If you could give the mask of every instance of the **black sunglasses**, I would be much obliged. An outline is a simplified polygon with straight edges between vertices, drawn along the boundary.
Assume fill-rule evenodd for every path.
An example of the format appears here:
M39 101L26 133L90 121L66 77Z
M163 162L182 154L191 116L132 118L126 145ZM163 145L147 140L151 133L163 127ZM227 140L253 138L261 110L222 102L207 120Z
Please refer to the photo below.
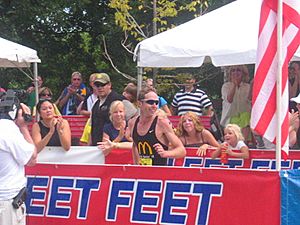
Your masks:
M159 100L147 100L143 101L150 105L155 105L153 104L158 105L159 104Z
M52 97L52 95L50 94L46 94L42 93L41 96L45 96Z
M103 87L107 85L108 83L94 82L94 86L99 87Z

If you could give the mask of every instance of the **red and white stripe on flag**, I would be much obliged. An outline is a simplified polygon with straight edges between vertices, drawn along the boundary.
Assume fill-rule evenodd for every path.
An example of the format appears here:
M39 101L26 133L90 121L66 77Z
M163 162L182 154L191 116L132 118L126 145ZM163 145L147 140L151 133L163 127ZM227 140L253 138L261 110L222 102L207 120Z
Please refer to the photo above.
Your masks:
M280 127L281 131L282 149L283 157L287 159L289 144L289 139L288 134L289 122L288 103L289 105L288 92L288 63L298 48L300 43L300 0L283 0L282 12L283 16L282 39L282 57L283 61L282 72L282 89L281 93L282 97L281 110L281 118L280 125L277 124L276 108L276 89L278 60L277 55L277 12L278 0L263 0L260 19L258 43L255 74L253 85L252 111L251 116L251 128L271 142L276 143L276 130Z

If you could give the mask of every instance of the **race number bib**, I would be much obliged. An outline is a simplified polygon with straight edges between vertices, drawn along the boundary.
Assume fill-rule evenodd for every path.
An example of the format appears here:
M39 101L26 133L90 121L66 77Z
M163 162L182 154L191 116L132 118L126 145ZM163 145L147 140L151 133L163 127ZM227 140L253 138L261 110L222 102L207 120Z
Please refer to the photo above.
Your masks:
M152 166L153 162L152 164L152 159L150 158L141 158L140 161L140 165L145 165Z

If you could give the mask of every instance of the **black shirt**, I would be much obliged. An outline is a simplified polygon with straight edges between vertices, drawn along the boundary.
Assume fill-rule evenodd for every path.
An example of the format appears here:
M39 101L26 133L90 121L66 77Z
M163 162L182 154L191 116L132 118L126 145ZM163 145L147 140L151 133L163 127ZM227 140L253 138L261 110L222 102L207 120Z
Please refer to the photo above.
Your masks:
M91 118L91 133L92 145L95 146L97 145L97 142L102 141L104 124L110 122L109 117L109 109L112 102L116 100L122 100L121 95L112 90L107 97L104 103L100 106L100 102L98 98L93 106L92 111Z
M52 136L46 146L61 146L61 141L60 143L59 135L57 129L57 123L55 126L55 130ZM38 123L38 124L40 128L41 137L44 138L49 132L50 130L51 129L45 126L44 125L40 120Z
M167 158L163 158L158 154L153 146L153 145L157 143L161 144L166 151L169 147L165 145L160 142L156 136L155 130L157 122L158 117L156 116L146 134L142 136L138 134L137 129L137 125L139 121L140 117L136 119L132 135L133 135L133 140L138 150L140 157L140 164L145 165L167 165Z

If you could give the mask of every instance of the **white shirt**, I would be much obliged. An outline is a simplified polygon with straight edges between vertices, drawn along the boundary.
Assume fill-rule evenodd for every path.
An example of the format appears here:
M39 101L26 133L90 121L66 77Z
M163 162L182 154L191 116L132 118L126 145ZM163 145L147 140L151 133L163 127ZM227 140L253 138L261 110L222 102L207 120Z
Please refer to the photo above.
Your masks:
M251 110L251 105L249 100L248 99L249 91L251 86L247 83L242 82L239 88L236 88L232 103L229 103L227 99L228 95L234 84L233 82L227 82L223 84L222 89L222 100L223 98L222 107L222 114L220 122L221 125L225 127L229 122L230 118L239 114L239 113L246 112L250 112Z
M5 119L0 119L0 200L7 200L11 199L17 195L21 188L26 187L26 180L24 168L24 165L26 165L30 159L34 151L34 145L26 141L23 135L20 131L19 128L13 121Z
M247 146L244 142L245 141L241 141L241 140L237 142L236 146L229 146L234 150L240 150L242 147Z
M91 112L92 108L94 104L98 98L96 94L93 93L88 97L87 102L87 111Z

